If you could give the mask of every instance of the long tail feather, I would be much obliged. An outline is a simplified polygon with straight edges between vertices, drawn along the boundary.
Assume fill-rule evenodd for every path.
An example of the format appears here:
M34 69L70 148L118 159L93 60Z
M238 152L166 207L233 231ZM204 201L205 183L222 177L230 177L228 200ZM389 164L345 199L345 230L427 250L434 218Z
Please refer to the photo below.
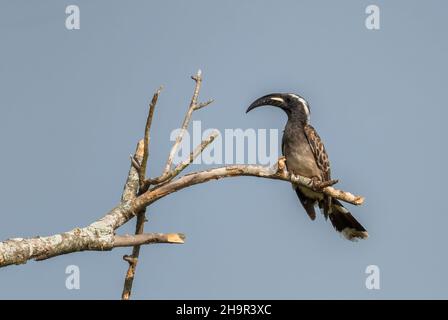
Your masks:
M337 231L342 233L345 238L352 241L360 239L365 239L368 237L368 233L366 230L351 214L338 200L332 198L332 209L329 215L330 220L333 226Z
M316 214L314 206L316 202L316 201L312 199L307 197L303 194L299 188L300 187L295 187L295 190L298 197L301 203L311 220L315 220L316 216Z

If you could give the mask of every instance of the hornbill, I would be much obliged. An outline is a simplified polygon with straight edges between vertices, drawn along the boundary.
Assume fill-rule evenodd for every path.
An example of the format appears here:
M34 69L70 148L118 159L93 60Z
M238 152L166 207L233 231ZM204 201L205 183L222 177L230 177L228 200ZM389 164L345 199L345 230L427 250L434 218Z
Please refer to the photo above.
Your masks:
M254 101L248 108L246 113L260 106L268 105L281 108L288 115L288 120L285 127L282 140L282 152L286 160L286 167L292 174L304 176L310 178L316 185L331 181L330 168L330 163L324 145L316 131L309 123L310 119L310 109L306 100L297 94L285 93L272 93L264 96ZM316 216L315 209L316 203L323 213L326 219L329 217L333 226L337 231L342 233L344 237L350 240L364 239L368 237L368 233L365 229L338 200L325 195L316 188L309 188L296 185L292 185L300 201L310 218L314 220Z

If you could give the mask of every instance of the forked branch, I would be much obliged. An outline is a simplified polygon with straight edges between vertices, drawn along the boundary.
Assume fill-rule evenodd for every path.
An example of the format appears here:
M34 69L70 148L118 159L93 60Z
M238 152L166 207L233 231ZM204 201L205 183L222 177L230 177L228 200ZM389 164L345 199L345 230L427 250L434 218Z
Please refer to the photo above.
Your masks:
M185 236L180 233L163 234L159 233L144 233L145 214L147 207L156 201L179 190L198 184L229 177L246 176L287 181L313 189L319 186L319 191L334 198L356 205L361 205L365 198L337 189L333 187L334 181L316 186L315 181L306 177L291 175L286 169L284 158L280 158L276 166L268 167L249 165L237 165L214 168L208 170L195 172L178 177L217 137L217 133L213 133L208 137L190 153L189 157L179 163L173 168L174 157L180 146L187 130L194 111L199 110L211 104L213 99L203 103L197 102L202 82L202 74L199 70L196 75L192 77L195 82L194 91L180 130L171 149L162 173L154 178L146 178L146 171L149 154L150 130L157 101L160 93L160 89L156 91L150 104L143 138L138 144L135 153L131 158L132 162L120 203L98 220L83 228L76 228L70 231L46 237L38 237L26 239L20 238L10 239L0 243L0 267L16 264L21 264L31 259L42 260L64 254L80 251L106 251L118 247L133 247L132 255L123 257L129 264L122 295L122 299L129 299L141 245L159 243L180 244L184 243ZM126 223L137 215L136 230L135 235L116 235L116 229Z

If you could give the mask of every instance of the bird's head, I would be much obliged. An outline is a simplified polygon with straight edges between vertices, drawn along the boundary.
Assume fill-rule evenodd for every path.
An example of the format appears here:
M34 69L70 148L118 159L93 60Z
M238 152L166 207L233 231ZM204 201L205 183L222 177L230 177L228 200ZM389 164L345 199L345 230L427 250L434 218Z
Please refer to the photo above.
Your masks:
M260 106L268 105L278 107L285 111L289 119L295 119L303 121L308 124L310 117L310 110L307 101L299 95L290 93L272 93L259 98L252 103L247 109L246 113Z

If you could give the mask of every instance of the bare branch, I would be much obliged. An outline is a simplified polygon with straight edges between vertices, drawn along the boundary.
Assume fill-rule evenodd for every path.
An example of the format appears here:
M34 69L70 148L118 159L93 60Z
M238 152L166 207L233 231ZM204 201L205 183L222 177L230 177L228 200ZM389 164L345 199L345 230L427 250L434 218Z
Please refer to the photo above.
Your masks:
M136 197L139 187L139 177L138 168L135 167L136 164L140 165L141 161L142 162L144 150L144 141L140 140L137 145L136 150L134 156L130 156L132 164L129 171L122 195L121 201L125 203L128 202Z
M170 171L174 156L177 151L190 122L191 116L198 104L197 102L202 82L202 74L201 70L198 70L197 74L191 77L196 83L193 95L188 109L182 124L181 129L173 145L171 150L164 170L162 176L167 175Z
M141 247L139 243L133 246L132 253L130 257L133 259L125 260L129 263L124 282L122 294L122 299L127 300L129 299L132 291L132 287L135 276L135 272L137 265ZM142 235L144 231L144 226L146 218L146 208L142 208L137 216L137 220L136 224L135 235L136 237Z
M170 171L168 174L153 179L149 179L145 181L145 186L156 185L169 181L180 173L187 167L202 153L204 149L214 141L219 134L220 133L216 131L211 134L196 147L194 151L190 153L189 157L182 162L177 165L174 170Z
M144 136L144 151L142 160L140 164L139 176L140 186L141 188L145 180L146 171L149 154L150 132L153 116L156 104L162 88L161 86L154 94L151 102L149 110L145 127Z
M135 262L137 260L131 256L127 255L124 255L123 258L123 260L129 263L130 264Z
M27 239L16 238L0 242L0 267L15 264L22 264L31 259L35 259L41 261L57 256L70 253L82 251L108 251L114 248L157 243L173 243L180 244L184 243L185 236L182 234L171 234L151 233L134 236L114 236L113 230L109 229L98 229L91 226L84 228L76 228L68 232L47 237L38 237Z
M283 170L279 169L280 165L269 168L261 166L241 165L222 167L188 174L155 188L149 190L128 203L117 206L101 219L87 227L81 229L77 228L69 232L48 237L25 239L11 239L0 243L0 266L24 263L28 260L38 257L45 258L77 251L90 250L110 250L113 246L113 230L121 225L134 216L133 212L139 212L152 203L172 193L193 185L228 177L249 176L293 182L310 188L313 180L300 176L292 176ZM361 205L365 198L331 187L323 188L323 193L343 201L357 205Z
M198 184L229 177L246 176L250 176L271 179L287 181L307 187L312 189L313 183L312 179L301 176L294 176L290 174L284 169L279 169L281 162L280 164L271 168L262 166L248 165L238 165L221 167L189 174L183 176L159 187L155 187L149 190L137 198L133 204L135 208L144 207L154 202L167 195L187 187ZM322 192L337 199L356 205L361 205L365 201L363 197L354 195L350 193L330 187L325 187Z
M149 244L158 243L179 244L183 244L185 239L185 235L181 233L172 233L168 234L158 233L142 233L144 234L132 235L115 236L114 243L114 247L120 247L139 246ZM130 257L134 259L136 258Z
M132 208L132 201L135 200L139 184L138 171L131 165L122 195L122 202L100 219L83 228L76 228L70 231L63 233L45 237L38 237L26 239L20 238L9 239L0 243L0 268L12 264L22 264L31 259L42 260L56 256L74 252L87 250L96 251L110 250L113 248L114 230L134 216L134 212ZM141 161L143 154L143 141L141 140L137 145L135 155L136 161Z
M189 157L194 159L191 162L183 163L174 170L170 171L174 156L181 142L189 124L193 112L197 106L197 101L202 80L201 75L201 71L199 70L196 76L191 78L195 79L196 84L189 108L183 122L181 130L173 146L169 155L165 169L160 179L161 182L170 180L177 175L197 157L207 145L213 141L215 137L212 137L208 143L202 147L202 144L199 152ZM132 291L132 287L135 276L135 271L138 263L138 259L140 252L140 245L135 245L132 252L131 259L126 260L129 264L125 279L122 295L122 300L129 300ZM140 190L139 194L145 193L152 183L150 180L145 180L147 157L147 146L149 143L149 128L153 110L159 93L155 93L148 117L148 121L145 130L145 150L143 162L140 172ZM146 213L146 208L142 208L137 215L136 229L135 234L140 236L144 231L144 224L146 220L145 211Z
M139 184L140 188L137 194L143 194L150 185L145 186L145 181L147 166L149 155L150 129L155 108L162 87L160 87L153 96L150 106L145 127L144 138L144 150L141 163L139 170ZM131 293L136 267L138 263L138 259L140 252L140 248L141 244L137 243L133 246L131 259L126 260L129 264L125 278L124 287L122 294L122 299L129 299ZM135 232L135 237L139 238L144 231L144 225L146 221L146 208L143 208L138 211Z
M196 83L193 95L179 134L170 151L164 170L159 177L145 180L147 164L149 156L150 131L152 120L160 89L155 93L151 102L145 128L144 139L138 142L135 154L131 159L132 163L122 195L121 202L98 220L83 228L76 228L67 232L46 237L38 237L26 239L20 238L10 239L0 243L0 267L15 264L21 264L31 259L42 260L76 251L100 251L111 250L116 247L133 247L132 255L122 257L129 263L122 295L122 299L129 299L131 292L141 245L156 243L184 243L185 235L178 233L172 234L144 233L145 214L148 206L154 202L170 194L190 186L227 177L248 176L286 181L309 188L345 202L361 206L365 198L332 187L338 181L317 182L307 177L290 175L287 171L284 158L280 158L276 166L270 167L247 165L240 165L221 167L203 171L195 172L178 177L181 172L192 163L217 136L216 132L212 134L191 152L189 157L172 169L174 156L178 150L191 119L193 112L210 104L213 100L202 103L197 103L202 81L201 71L196 74L193 78ZM115 235L115 230L134 217L137 216L135 235Z
M209 100L205 102L200 103L194 107L194 109L195 111L205 107L209 105L215 101L212 99Z

